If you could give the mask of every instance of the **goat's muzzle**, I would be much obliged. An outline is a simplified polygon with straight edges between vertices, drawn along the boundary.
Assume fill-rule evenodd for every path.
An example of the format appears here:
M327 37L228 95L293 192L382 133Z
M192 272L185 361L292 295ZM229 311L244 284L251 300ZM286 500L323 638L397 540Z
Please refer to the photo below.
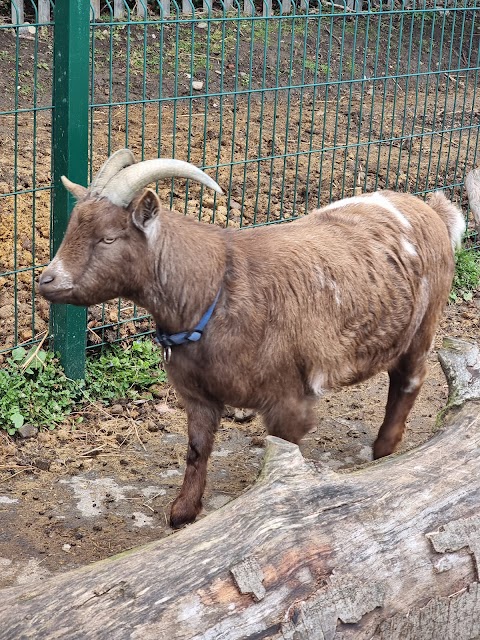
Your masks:
M67 299L73 288L73 284L70 277L62 270L58 273L56 271L54 266L50 265L43 272L39 279L39 293L44 297L51 302L63 302L68 303L71 301Z

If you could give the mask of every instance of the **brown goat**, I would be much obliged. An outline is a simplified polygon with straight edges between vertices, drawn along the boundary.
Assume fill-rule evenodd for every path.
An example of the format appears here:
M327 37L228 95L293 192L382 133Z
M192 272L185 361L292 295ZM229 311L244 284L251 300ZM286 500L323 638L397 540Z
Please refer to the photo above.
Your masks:
M147 308L163 331L171 334L193 329L219 293L212 315L200 340L172 347L167 367L169 378L184 401L188 419L188 456L183 486L171 509L171 524L175 527L194 520L201 509L208 460L225 404L255 409L262 414L267 432L295 443L315 427L314 403L326 391L357 383L385 369L389 373L390 385L384 420L374 445L375 459L392 453L401 440L407 418L426 375L426 362L439 318L448 297L454 271L454 248L465 230L462 214L440 193L431 194L428 204L414 196L386 191L354 197L331 204L292 223L246 230L220 229L163 209L155 192L143 189L146 184L164 176L183 175L222 190L199 169L177 161L175 172L165 159L135 164L129 151L123 150L110 157L88 190L65 179L64 183L78 200L61 247L40 278L40 292L52 302L91 305L121 296Z

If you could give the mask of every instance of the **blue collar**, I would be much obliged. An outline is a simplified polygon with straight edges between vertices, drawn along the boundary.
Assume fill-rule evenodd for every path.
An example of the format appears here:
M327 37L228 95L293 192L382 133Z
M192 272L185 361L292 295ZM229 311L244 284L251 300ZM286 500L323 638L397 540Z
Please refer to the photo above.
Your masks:
M168 363L171 353L171 347L183 344L189 342L195 342L200 339L206 326L212 315L219 298L221 292L220 288L213 302L202 317L200 321L192 331L185 331L173 334L168 334L162 331L158 324L156 326L156 341L164 348L164 360Z

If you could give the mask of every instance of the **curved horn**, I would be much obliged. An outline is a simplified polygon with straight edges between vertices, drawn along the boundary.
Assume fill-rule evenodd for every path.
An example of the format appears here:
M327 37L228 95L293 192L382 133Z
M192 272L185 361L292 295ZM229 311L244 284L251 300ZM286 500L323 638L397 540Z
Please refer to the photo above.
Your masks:
M62 183L65 188L78 200L82 198L87 195L88 191L87 187L71 182L67 177L62 175L61 178Z
M145 161L126 167L110 180L100 195L106 197L114 204L124 207L128 206L138 192L152 182L162 179L174 177L181 177L194 180L222 194L223 190L213 179L196 166L180 160L159 158Z
M135 163L135 159L133 153L128 149L120 149L111 155L96 174L90 186L90 190L92 194L97 195L102 191L110 180L124 168Z

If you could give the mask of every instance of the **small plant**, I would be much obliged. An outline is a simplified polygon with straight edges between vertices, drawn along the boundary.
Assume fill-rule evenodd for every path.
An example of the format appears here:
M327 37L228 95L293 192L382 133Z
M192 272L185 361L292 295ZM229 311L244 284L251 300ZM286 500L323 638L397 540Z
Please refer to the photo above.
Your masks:
M455 260L456 268L453 283L452 290L450 294L450 301L455 302L468 301L472 300L474 292L480 288L480 254L478 251L462 249L456 253Z
M311 60L307 58L307 59L304 60L304 67L309 70L313 72L314 72L316 68L316 64L315 60Z
M37 426L52 429L61 422L79 405L99 401L107 403L118 398L128 398L149 397L148 389L151 385L164 382L167 376L161 367L161 350L154 346L151 341L136 341L126 346L114 345L105 349L99 354L92 355L87 358L86 377L85 381L74 381L67 378L57 358L51 353L34 346L28 351L21 346L13 350L5 368L0 369L0 427L12 435L26 423L31 423Z
M249 87L251 82L251 78L250 74L242 72L240 72L240 78L239 76L240 84L244 87Z
M160 368L162 360L161 350L150 341L136 341L124 347L114 345L87 360L85 394L90 401L97 400L107 402L119 398L135 399L143 391L143 396L150 386L157 383L165 382L167 374Z
M37 351L35 346L28 352L21 346L12 351L7 367L0 370L0 426L12 435L27 422L52 428L62 420L70 413L78 393L73 382L68 380L60 369L52 354L42 351Z

